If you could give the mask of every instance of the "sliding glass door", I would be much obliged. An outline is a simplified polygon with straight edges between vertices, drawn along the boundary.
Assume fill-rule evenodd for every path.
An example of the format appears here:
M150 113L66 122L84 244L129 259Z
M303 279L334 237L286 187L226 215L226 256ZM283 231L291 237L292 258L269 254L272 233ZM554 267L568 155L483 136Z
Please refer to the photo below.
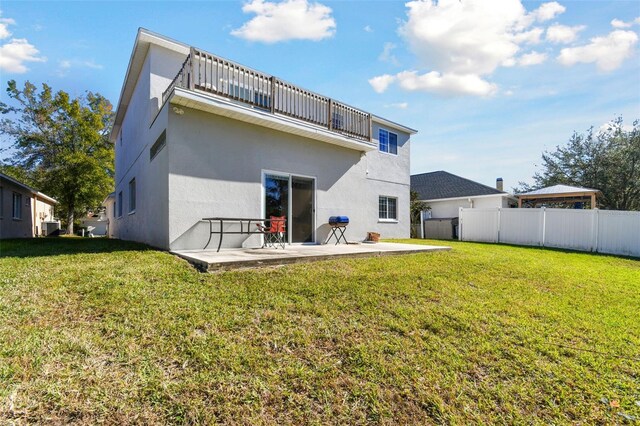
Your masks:
M285 240L290 243L309 243L314 242L315 190L315 180L311 178L286 174L272 173L264 173L264 209L266 218L273 216L285 216L287 220L287 234Z

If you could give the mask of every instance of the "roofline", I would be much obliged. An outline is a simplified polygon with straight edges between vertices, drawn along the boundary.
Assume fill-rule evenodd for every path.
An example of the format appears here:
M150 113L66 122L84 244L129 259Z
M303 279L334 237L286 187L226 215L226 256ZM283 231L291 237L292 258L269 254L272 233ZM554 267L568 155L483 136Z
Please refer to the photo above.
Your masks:
M371 119L376 122L387 125L387 126L396 128L412 135L418 133L418 130L416 130L392 121L373 114L371 114Z
M119 131L121 123L128 107L129 101L135 87L140 71L136 72L135 81L131 81L132 66L137 53L140 54L138 49L142 43L146 43L151 44L152 40L155 39L162 41L164 46L172 50L180 53L184 53L190 49L190 46L176 40L154 32L139 26L136 36L121 89L116 110L114 124L109 139L114 141L116 136L116 129ZM127 94L127 90L132 83L134 86ZM126 105L123 106L123 101L126 101ZM146 56L147 51L143 52Z
M134 70L133 67L137 56L142 54L140 50L143 44L155 44L179 53L188 54L192 46L173 39L142 27L139 27L130 57L116 108L114 124L110 133L109 138L114 143L123 121L141 69ZM363 110L362 111L371 115L371 120L397 129L411 134L415 134L419 131L402 125ZM135 79L134 81L131 73L135 71ZM252 67L241 65L249 70ZM144 50L145 57L149 50ZM339 101L348 106L345 102ZM360 110L360 108L352 107Z
M501 197L507 197L512 199L517 200L516 196L505 192L500 193L491 194L477 195L473 195L454 197L445 198L429 199L420 199L419 201L427 202L446 201L474 198L478 198Z
M104 205L109 198L114 198L115 200L115 192L110 192L112 193L108 194L102 202L101 205Z
M3 173L0 173L0 178L2 178L13 183L14 184L28 190L31 194L57 204L58 201L51 197L38 191L27 185Z
M563 185L565 186L576 189L575 190L563 192L554 192L538 193L543 189L551 188L554 186L550 187L542 188L538 190L531 191L524 193L516 194L519 196L555 196L553 195L561 196L566 194L585 193L590 193L603 194L600 190L596 189L576 187L574 187L567 185Z
M448 174L475 184L480 185L493 190L495 191L499 191L493 194L485 194L488 195L498 195L502 193L504 194L508 194L508 193L504 191L500 191L497 188L475 181L472 180L443 170L437 170L439 171L427 172L419 174L410 175L410 178L416 176L424 175L427 174L443 172ZM458 197L451 197L454 198L460 198Z

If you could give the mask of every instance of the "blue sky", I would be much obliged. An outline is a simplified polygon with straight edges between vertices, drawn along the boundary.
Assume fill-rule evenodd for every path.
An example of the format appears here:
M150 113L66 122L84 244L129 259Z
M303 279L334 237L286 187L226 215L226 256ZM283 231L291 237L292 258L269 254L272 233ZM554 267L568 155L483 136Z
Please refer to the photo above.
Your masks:
M621 114L627 124L640 117L640 1L572 1L546 2L443 0L437 2L288 0L284 1L120 2L4 2L0 6L0 82L4 89L8 80L44 82L78 96L86 90L102 93L116 105L138 26L143 27L279 77L419 130L412 140L411 173L446 170L492 186L498 176L504 178L507 189L522 181L530 182L543 150L565 143L573 132L600 126Z

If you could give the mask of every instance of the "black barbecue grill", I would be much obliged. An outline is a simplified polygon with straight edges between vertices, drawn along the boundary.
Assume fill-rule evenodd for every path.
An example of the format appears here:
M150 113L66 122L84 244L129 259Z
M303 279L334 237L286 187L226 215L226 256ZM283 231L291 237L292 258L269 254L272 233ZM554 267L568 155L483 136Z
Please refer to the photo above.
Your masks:
M331 238L336 238L336 246L342 239L345 244L349 244L348 243L344 234L345 230L349 223L349 218L346 216L331 216L328 221L331 228L331 232L324 244L328 243Z

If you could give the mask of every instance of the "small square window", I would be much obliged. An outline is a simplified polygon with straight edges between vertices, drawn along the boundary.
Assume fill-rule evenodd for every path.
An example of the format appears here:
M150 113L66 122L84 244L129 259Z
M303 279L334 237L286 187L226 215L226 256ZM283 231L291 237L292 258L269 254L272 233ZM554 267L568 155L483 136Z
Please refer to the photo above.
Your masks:
M384 196L379 196L379 220L397 220L397 198Z

